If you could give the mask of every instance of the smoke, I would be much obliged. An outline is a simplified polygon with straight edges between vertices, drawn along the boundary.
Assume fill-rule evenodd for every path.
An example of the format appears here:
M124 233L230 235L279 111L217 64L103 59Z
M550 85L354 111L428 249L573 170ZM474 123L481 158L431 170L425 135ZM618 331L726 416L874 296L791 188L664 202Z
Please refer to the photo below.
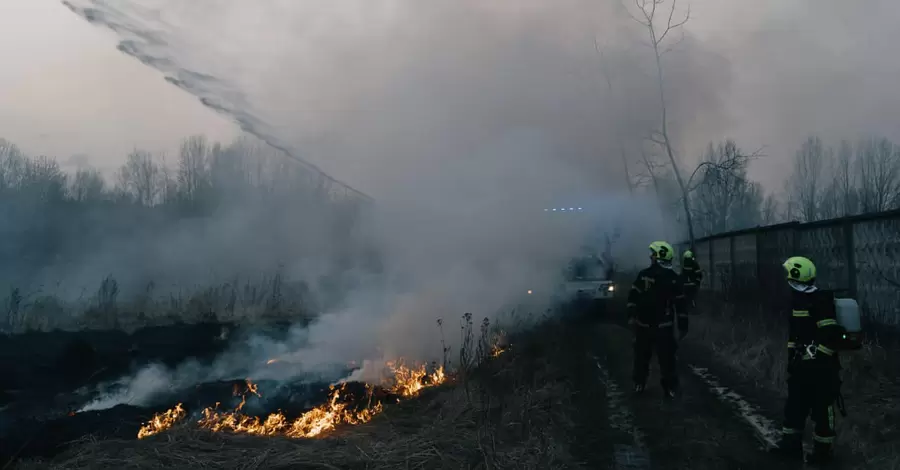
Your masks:
M744 148L765 148L766 157L752 166L751 175L771 190L779 190L790 171L791 157L810 133L818 133L827 143L834 144L844 138L854 140L862 135L879 134L897 141L900 137L896 123L900 117L900 98L894 90L900 67L897 61L888 59L894 55L892 48L900 38L900 33L894 25L900 12L900 4L887 0L856 2L801 0L794 1L692 0L694 18L689 25L713 53L728 58L732 80L727 95L722 97L730 119L725 135L732 137ZM703 138L708 140L718 138L708 132Z
M658 95L648 51L637 46L641 33L615 2L522 0L486 3L472 0L349 2L301 1L134 1L79 0L64 3L85 19L113 30L121 39L120 50L167 74L168 80L239 123L244 130L375 198L373 236L384 260L383 275L360 286L335 311L325 312L308 328L291 331L292 340L255 348L239 345L204 374L192 372L195 381L237 373L286 377L338 369L349 361L383 356L439 361L441 352L437 319L444 319L448 342L457 341L456 320L465 312L490 319L521 304L524 291L549 292L559 283L562 267L587 244L601 250L609 234L619 263L629 267L644 262L649 240L679 237L668 214L661 214L652 200L628 196L620 150L621 136L633 137L658 120ZM725 62L688 34L665 85L674 105L686 116L703 116L673 124L673 134L683 140L725 119L721 99L730 78ZM281 362L294 365L276 372L261 366L277 351ZM189 373L178 369L160 381L178 383ZM227 246L227 231L208 238ZM530 310L537 311L550 300L544 296ZM583 209L564 212L544 211L556 207ZM612 70L608 84L600 70ZM303 266L301 255L287 262Z

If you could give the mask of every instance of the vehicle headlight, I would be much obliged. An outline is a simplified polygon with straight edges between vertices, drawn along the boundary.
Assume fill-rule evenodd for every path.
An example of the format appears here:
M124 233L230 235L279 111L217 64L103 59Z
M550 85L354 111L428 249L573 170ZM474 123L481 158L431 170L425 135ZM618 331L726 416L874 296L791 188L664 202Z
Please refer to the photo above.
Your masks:
M528 291L527 289L527 294L530 295L534 292L530 289Z
M611 284L611 285L608 286L607 290L610 292L614 292L615 290L615 286Z

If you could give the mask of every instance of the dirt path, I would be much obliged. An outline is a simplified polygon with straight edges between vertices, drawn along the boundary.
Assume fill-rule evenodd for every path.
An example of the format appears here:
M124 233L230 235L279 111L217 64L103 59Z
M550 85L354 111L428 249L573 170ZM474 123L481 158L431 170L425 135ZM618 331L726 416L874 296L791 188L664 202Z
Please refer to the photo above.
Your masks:
M573 454L578 457L583 468L598 469L649 469L649 459L646 452L646 444L642 432L635 427L633 417L626 404L627 396L621 385L602 369L599 369L591 351L593 346L592 335L586 334L591 328L574 328L569 338L572 364L576 372L573 399L576 411L573 417L575 424L575 436L571 443Z
M649 469L751 469L766 468L772 470L795 468L764 453L770 422L754 423L755 417L751 404L743 403L718 384L711 384L702 374L702 369L693 371L689 360L681 360L679 367L682 389L681 395L673 401L664 401L659 383L658 371L654 360L646 392L640 396L632 395L630 374L632 361L631 336L627 329L613 325L599 325L582 331L586 361L593 370L593 379L583 385L592 398L586 401L579 420L588 423L604 419L603 427L608 427L607 441L601 443L584 436L575 450L585 456L586 468ZM581 427L590 436L598 436L588 430L588 424Z

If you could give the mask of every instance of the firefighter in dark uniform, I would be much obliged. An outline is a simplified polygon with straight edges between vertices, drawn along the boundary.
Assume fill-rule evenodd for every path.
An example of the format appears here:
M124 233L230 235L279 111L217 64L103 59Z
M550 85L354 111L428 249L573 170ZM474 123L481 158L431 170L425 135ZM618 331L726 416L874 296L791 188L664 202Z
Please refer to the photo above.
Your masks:
M685 298L680 278L673 269L672 263L674 251L671 245L663 241L655 241L650 246L651 266L641 271L632 286L628 296L628 307L629 323L634 329L634 366L633 370L634 390L639 393L644 391L651 358L655 349L661 372L661 384L667 398L673 398L678 388L678 380L675 363L677 347L674 330L676 315L681 340L687 332L688 322Z
M703 276L700 266L691 250L686 250L683 255L681 275L684 288L684 292L687 302L692 308L696 306L696 298Z
M785 416L781 439L774 452L790 459L803 460L803 435L807 417L811 416L815 424L814 433L814 451L805 457L808 464L825 464L832 460L835 435L835 404L840 401L840 366L838 352L845 330L836 321L833 293L819 291L815 285L816 268L809 259L802 257L791 257L783 264L791 290L792 313L789 324L789 336L787 346L789 354L788 369L788 396L784 411Z

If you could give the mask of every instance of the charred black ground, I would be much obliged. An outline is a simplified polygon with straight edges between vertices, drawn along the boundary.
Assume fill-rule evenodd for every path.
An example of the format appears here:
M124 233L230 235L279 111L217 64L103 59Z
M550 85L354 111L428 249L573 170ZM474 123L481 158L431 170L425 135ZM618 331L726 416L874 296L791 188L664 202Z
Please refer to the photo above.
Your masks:
M251 334L262 334L273 339L282 339L289 325L271 325L264 328L242 329L230 324L204 323L145 328L130 334L119 331L49 332L0 337L0 431L0 461L4 464L13 459L54 455L65 449L67 443L91 434L100 438L135 439L140 426L156 414L182 402L189 413L198 414L203 408L220 403L220 410L229 411L240 403L242 393L246 395L245 414L265 415L279 410L290 416L299 414L325 401L329 394L329 383L304 381L281 383L262 381L257 384L262 397L247 393L244 379L200 384L190 389L162 394L143 406L121 405L98 411L76 412L96 396L93 392L98 384L131 374L153 362L171 367L188 360L208 363L232 344ZM351 385L348 399L357 399L364 385Z
M233 411L245 399L241 413L249 416L264 417L272 413L281 412L290 419L328 401L331 392L328 383L316 382L277 383L262 381L256 384L259 395L249 392L244 380L235 380L203 384L160 398L152 405L142 407L123 405L96 411L56 413L42 418L30 415L22 409L10 408L4 411L1 439L4 443L0 455L5 462L15 458L51 457L65 450L68 444L88 435L103 439L134 440L141 426L157 414L182 403L188 415L187 420L198 420L203 409L218 405L217 410L225 412ZM374 400L390 403L396 401L399 397L382 388L370 389L361 383L353 382L343 385L340 402L350 404L349 409L361 409Z

